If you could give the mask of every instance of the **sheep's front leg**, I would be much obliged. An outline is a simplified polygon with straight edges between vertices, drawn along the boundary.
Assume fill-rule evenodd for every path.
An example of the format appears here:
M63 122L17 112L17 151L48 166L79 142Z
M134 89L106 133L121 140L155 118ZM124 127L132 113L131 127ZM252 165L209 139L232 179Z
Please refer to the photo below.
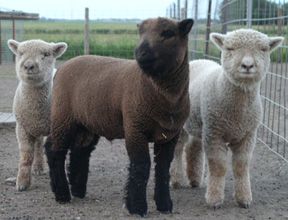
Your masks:
M20 156L18 171L18 173L16 183L16 189L19 191L23 191L27 189L31 184L31 171L33 160L34 154L34 150L35 138L25 132L24 128L19 125L16 125L16 134L19 146Z
M127 150L130 162L128 169L128 178L126 186L126 192L125 201L126 207L130 214L136 214L142 216L146 216L147 212L146 189L149 177L151 162L149 153L148 142L144 136L136 134L128 134L125 138Z
M43 137L38 137L40 138L36 138L34 146L34 159L32 167L33 167L33 173L37 175L41 175L43 173L44 169L43 156L44 156L43 143Z
M208 139L204 139L204 146L206 153L208 165L208 180L206 194L206 201L209 205L215 209L219 208L222 204L224 200L225 177L227 168L227 154L228 150L225 144L220 140L213 140L209 141Z
M57 150L53 146L51 139L48 137L44 146L49 168L50 180L51 187L53 192L54 192L56 201L60 203L65 203L70 201L71 197L65 170L64 165L65 167L65 160L67 152L67 149L62 148Z
M186 146L186 151L187 171L187 176L189 180L189 183L191 187L199 187L201 184L203 179L204 173L205 161L204 154L204 150L202 146L202 143L201 138L195 137L197 136L192 136Z
M99 137L95 137L90 143L83 144L80 146L73 146L71 149L70 155L69 172L68 174L69 182L71 186L71 192L73 196L81 198L84 198L86 194L86 188L88 178L89 166L89 161L91 153L95 148L95 146L97 143L99 139Z
M249 208L252 201L252 196L250 183L249 166L256 140L256 133L252 133L254 134L249 134L241 143L233 145L231 145L232 155L232 160L233 170L235 182L235 196L236 200L240 207L247 208Z
M176 189L177 188L179 188L184 185L184 180L183 182L184 177L183 170L183 159L182 161L183 154L183 150L186 142L188 138L188 134L186 133L184 129L182 129L181 133L175 148L174 157L173 161L172 161L170 173L171 175L171 186Z
M159 211L165 213L171 213L173 208L172 199L171 201L169 186L170 175L169 174L170 165L173 159L174 150L178 140L178 135L168 142L164 144L159 144L155 143L154 148L154 152L155 158L154 156L155 164L155 186L154 199L156 203L157 209Z

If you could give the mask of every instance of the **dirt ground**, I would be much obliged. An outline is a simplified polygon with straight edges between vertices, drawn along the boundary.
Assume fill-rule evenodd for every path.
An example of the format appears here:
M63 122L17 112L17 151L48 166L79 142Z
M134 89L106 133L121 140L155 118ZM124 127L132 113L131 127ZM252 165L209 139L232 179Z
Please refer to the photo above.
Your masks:
M116 140L111 143L103 138L97 146L91 157L90 169L86 199L72 199L71 203L63 205L56 203L50 188L48 171L47 166L45 175L39 176L34 176L31 188L24 192L17 192L14 186L5 184L5 178L16 176L19 156L14 128L0 128L0 219L28 220L33 219L129 219L140 219L137 217L128 215L122 207L123 203L124 187L126 180L128 159L123 140ZM215 211L207 206L204 199L205 185L197 190L186 187L182 189L170 190L174 206L173 214L165 215L158 213L153 200L154 176L152 163L151 172L147 190L148 212L147 218L156 220L171 219L204 219L228 220L241 219L288 219L288 164L272 153L265 147L258 144L255 150L251 166L251 181L253 197L253 202L250 209L243 209L238 207L233 197L233 178L231 170L231 163L228 164L230 168L226 178L225 201L221 209ZM12 104L12 100L17 83L14 75L13 68L0 66L0 111L6 108L9 112ZM151 147L151 158L153 152Z

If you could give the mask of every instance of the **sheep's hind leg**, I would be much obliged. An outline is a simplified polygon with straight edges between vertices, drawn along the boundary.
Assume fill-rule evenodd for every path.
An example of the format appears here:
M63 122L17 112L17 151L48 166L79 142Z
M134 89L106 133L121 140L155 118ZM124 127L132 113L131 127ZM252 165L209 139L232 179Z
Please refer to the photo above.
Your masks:
M65 203L70 201L71 197L67 179L64 166L65 166L65 160L67 152L67 148L63 148L55 150L55 148L53 145L50 137L48 137L44 146L45 146L45 150L47 158L49 169L50 178L52 191L54 192L56 201L60 203Z
M187 176L189 180L189 183L191 187L199 187L201 184L203 179L204 173L205 158L204 157L204 150L202 146L202 143L201 138L195 137L197 136L193 136L189 138L189 141L186 146L186 151L187 171Z
M176 145L178 140L179 135L178 135L168 142L164 144L159 144L155 143L154 148L154 152L155 158L154 156L155 164L155 183L154 198L157 208L157 210L163 213L171 213L173 208L173 204L170 196L169 183L170 176L169 173L170 165L173 159L174 151Z
M207 143L205 140L208 140L204 138L204 145L207 157L208 165L208 180L206 194L206 202L215 209L219 208L222 204L224 199L225 177L227 169L227 154L228 150L224 143L220 140L215 140Z
M241 143L235 145L231 145L232 155L232 160L233 170L235 182L235 197L237 202L240 207L245 208L249 208L252 201L252 195L250 183L249 166L256 140L256 135L254 132L253 134L249 134Z
M84 198L86 194L86 187L88 178L89 166L89 161L91 153L94 150L99 138L98 136L89 136L91 137L86 137L84 141L87 143L78 143L78 140L76 140L76 144L72 148L71 146L70 159L69 170L68 174L69 182L71 186L71 192L73 196L81 198Z
M131 138L131 133L127 131L125 137L126 147L130 162L128 169L128 178L125 189L126 193L125 198L125 204L130 214L134 214L139 215L143 217L146 216L147 212L146 189L149 177L151 162L149 153L148 142L144 136L140 134L132 134Z
M33 161L34 153L34 148L35 138L30 135L28 135L22 127L18 125L16 125L16 134L19 145L20 157L18 171L18 173L16 181L16 189L19 191L23 191L27 189L31 184L31 170Z
M43 158L44 154L43 147L43 137L38 137L40 138L36 138L34 146L34 159L32 167L33 173L37 175L41 175L43 173L44 169Z
M184 185L183 163L182 156L183 158L183 150L186 142L188 138L188 134L186 133L184 129L182 129L179 139L175 148L174 157L173 161L172 162L170 172L171 176L171 180L170 180L172 188L179 188Z

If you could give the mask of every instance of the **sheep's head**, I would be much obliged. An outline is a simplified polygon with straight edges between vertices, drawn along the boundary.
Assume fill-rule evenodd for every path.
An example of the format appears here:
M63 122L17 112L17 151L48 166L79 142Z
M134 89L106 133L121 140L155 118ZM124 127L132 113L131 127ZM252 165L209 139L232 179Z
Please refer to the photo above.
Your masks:
M215 45L222 51L221 58L221 62L227 76L234 84L241 85L246 85L253 84L262 80L265 76L269 69L270 59L270 53L275 49L282 43L283 39L282 37L270 37L260 32L250 29L240 29L235 31L227 33L226 35L215 33L210 33L210 38Z
M193 23L193 19L187 19L180 21L176 21L164 18L159 18L155 19L148 19L144 21L138 26L140 35L140 41L138 46L135 50L135 57L139 65L145 74L154 77L160 78L164 78L167 73L175 71L181 65L185 62L187 58L187 54L188 34L192 27Z
M62 42L58 43L48 43L44 41L40 40L31 40L22 42L18 42L14 40L8 40L8 45L10 49L16 56L16 72L19 79L27 83L32 84L38 85L46 81L51 79L53 70L55 65L55 60L59 57L65 52L67 48L67 44Z

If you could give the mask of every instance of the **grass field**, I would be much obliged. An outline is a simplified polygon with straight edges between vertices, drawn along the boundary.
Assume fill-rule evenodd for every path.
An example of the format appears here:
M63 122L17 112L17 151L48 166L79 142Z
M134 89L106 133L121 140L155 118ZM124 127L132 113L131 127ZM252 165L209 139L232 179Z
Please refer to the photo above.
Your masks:
M94 54L106 56L110 56L133 59L134 49L138 40L138 33L136 23L102 23L90 22L90 54ZM24 36L24 40L33 39L41 39L50 42L56 42L63 41L67 43L69 47L67 51L62 58L65 60L78 55L82 55L84 51L84 44L83 40L84 30L84 22L78 21L36 21L31 22L26 22L24 26L25 33Z
M138 40L137 22L115 22L113 23L90 21L90 54L109 56L132 59L133 58L134 50ZM38 21L24 22L24 40L33 39L40 39L51 42L64 41L68 43L68 50L61 59L66 60L68 59L84 53L84 44L83 40L84 32L84 21L63 21L42 20ZM205 36L206 30L205 23L198 23L198 26L193 27L191 36L190 37L190 49L199 52L192 58L202 58L205 50ZM274 25L254 25L253 28L272 36L277 35L277 27ZM280 51L272 53L271 60L274 62L285 61L288 59L287 54L287 47L283 47ZM219 57L219 52L210 41L209 48L209 55L207 58ZM211 32L221 32L221 23L212 23L211 28ZM246 26L233 24L228 26L229 31L244 27ZM283 27L282 36L287 36L288 29Z

